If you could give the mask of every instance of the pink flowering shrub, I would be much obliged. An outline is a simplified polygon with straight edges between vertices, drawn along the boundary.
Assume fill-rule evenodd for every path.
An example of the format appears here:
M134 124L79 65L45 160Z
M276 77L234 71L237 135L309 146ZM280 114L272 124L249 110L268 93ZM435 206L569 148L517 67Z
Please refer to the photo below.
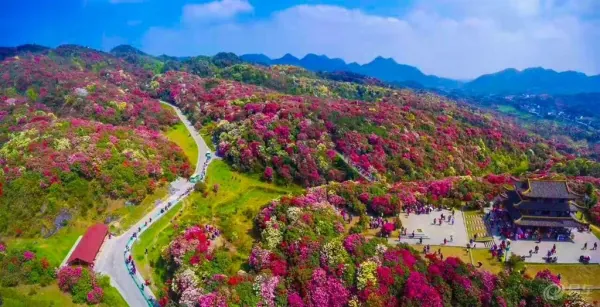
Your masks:
M88 268L79 266L75 267L71 266L65 266L58 271L58 276L57 276L59 288L63 291L72 294L73 298L73 302L78 303L98 304L102 302L104 297L104 292L94 272Z
M45 286L51 283L55 278L55 274L54 269L46 258L36 256L36 251L35 246L31 246L23 248L7 246L0 243L0 287L11 287L26 284L40 284Z
M187 228L183 233L170 243L167 253L164 257L168 260L173 262L178 265L182 265L187 260L188 263L192 265L199 265L210 256L209 253L209 249L211 242L207 236L205 226L199 225L198 225Z
M550 270L546 269L541 271L540 271L536 274L535 278L540 279L546 280L551 282L557 285L559 285L562 283L561 282L557 276L558 275L553 274Z
M19 99L14 106L7 105L0 97L0 111L4 109L11 111L0 123L0 139L4 140L0 157L3 170L0 180L3 184L3 194L0 198L0 206L6 210L0 210L0 233L28 236L39 234L43 225L54 225L58 228L64 226L54 220L60 215L86 214L88 209L96 207L101 198L125 199L135 203L141 202L147 194L153 192L160 182L171 181L179 176L188 177L192 171L189 161L182 150L172 144L159 132L142 127L134 128L115 126L76 118L59 119L45 106L38 105L28 106ZM56 199L57 205L47 206L44 199ZM106 214L106 210L98 206L98 214ZM44 211L43 218L34 213ZM36 219L44 219L43 224ZM55 229L45 229L49 232Z
M346 305L349 299L350 293L339 280L331 276L327 276L327 273L321 269L316 269L313 273L311 282L308 288L308 295L310 298L311 306L324 306L341 307Z
M98 286L94 286L92 290L88 292L87 297L87 302L90 304L98 304L102 302L104 296L104 292L102 288Z
M281 94L265 88L224 80L202 78L185 72L168 72L156 78L152 95L173 102L188 113L194 123L212 127L213 135L218 139L217 152L240 170L249 171L263 170L265 179L272 178L279 182L294 180L305 186L316 186L331 180L340 181L350 178L358 178L355 171L367 176L381 175L393 181L440 178L450 176L507 172L519 165L522 153L542 139L534 139L521 129L457 106L455 103L438 96L378 88L378 103L358 103L322 94L319 98ZM483 141L486 147L505 158L506 164L492 164L489 152L483 151L479 140ZM345 158L352 171L336 162L340 156ZM269 71L259 70L263 74L272 76ZM264 152L277 152L269 156Z
M420 273L416 272L411 272L406 282L403 300L404 300L404 304L417 306L421 306L442 307L443 303L441 298L438 292L428 282L424 275Z
M352 254L356 249L356 247L365 243L366 243L366 239L362 235L358 234L352 234L348 236L347 236L343 244L347 251Z
M23 254L23 259L24 257L25 261L29 261L34 259L36 254L31 251L25 251Z
M543 271L535 280L517 273L496 275L480 270L452 256L442 260L432 253L423 258L407 244L390 246L385 238L366 238L360 234L350 234L336 229L336 223L343 223L341 209L349 209L362 203L359 197L368 190L375 194L396 195L397 185L385 189L375 184L369 185L348 182L310 189L303 195L283 197L266 205L255 219L256 231L270 233L262 236L260 242L254 245L247 260L247 271L227 276L223 275L222 265L228 261L223 247L218 247L199 264L189 261L198 251L196 243L202 241L202 228L191 226L175 239L166 251L170 267L175 272L170 281L171 299L180 304L196 303L208 305L294 306L493 306L497 302L505 302L507 306L529 305L560 306L578 299L567 296L556 301L546 300L542 292L553 276ZM457 188L472 187L456 179L451 185L446 183L434 184L427 182L404 188L427 193L431 188L451 198ZM342 207L332 204L333 194L345 198ZM279 244L268 245L275 235Z
M80 266L64 266L58 273L58 282L59 288L63 291L70 291L77 283L83 272L84 268Z

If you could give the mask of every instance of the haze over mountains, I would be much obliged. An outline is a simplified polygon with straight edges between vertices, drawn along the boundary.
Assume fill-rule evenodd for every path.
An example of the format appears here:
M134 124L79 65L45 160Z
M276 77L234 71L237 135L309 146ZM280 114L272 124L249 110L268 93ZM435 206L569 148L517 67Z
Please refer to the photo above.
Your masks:
M300 66L313 71L349 71L377 78L394 84L407 86L415 88L421 87L445 90L461 90L475 94L571 94L595 92L600 92L600 75L588 76L584 73L571 71L559 72L549 69L539 68L528 68L521 71L511 68L491 74L487 74L467 82L440 77L433 75L426 75L417 68L413 66L397 63L394 59L379 57L368 63L363 65L356 63L347 63L343 60L338 58L330 58L324 55L308 54L300 60L289 53L278 59L272 59L263 54L247 54L239 57L245 61L253 63L268 65L291 65Z

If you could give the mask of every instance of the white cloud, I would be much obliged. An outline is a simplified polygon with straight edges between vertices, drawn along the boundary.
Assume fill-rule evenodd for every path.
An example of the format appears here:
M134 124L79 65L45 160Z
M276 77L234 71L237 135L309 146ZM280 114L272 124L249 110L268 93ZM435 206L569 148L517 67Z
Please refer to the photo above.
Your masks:
M189 4L184 6L182 18L184 22L203 22L213 20L222 20L231 18L238 14L252 12L254 7L246 0L218 0L212 2L201 4Z
M213 54L220 51L230 51L238 53L264 53L270 56L280 56L289 52L298 56L308 53L326 54L331 57L340 57L348 61L368 62L377 56L392 57L398 62L416 66L427 73L456 78L472 78L485 73L493 72L509 67L522 68L539 66L561 70L576 70L595 74L600 72L600 21L591 17L581 18L596 3L585 0L505 0L500 1L466 0L421 0L404 15L396 17L384 17L336 6L312 5L299 5L274 13L268 19L246 22L224 21L207 25L185 23L175 28L150 28L142 40L143 49L149 53L180 55ZM218 16L234 16L222 13ZM198 13L197 18L207 13Z

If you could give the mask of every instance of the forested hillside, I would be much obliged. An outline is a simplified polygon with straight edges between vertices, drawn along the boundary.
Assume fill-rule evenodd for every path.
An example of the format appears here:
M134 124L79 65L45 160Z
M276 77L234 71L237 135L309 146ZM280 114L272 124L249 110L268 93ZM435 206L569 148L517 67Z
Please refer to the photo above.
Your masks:
M545 270L532 277L513 268L494 276L456 258L431 253L423 258L416 250L373 235L388 235L403 225L396 217L404 207L425 203L441 207L481 209L519 176L568 180L585 199L580 205L587 218L599 223L598 189L600 166L590 151L578 153L576 146L542 137L511 119L428 92L396 88L372 77L342 72L312 72L290 65L261 66L245 63L232 53L220 53L213 57L154 57L128 46L118 46L110 54L70 44L53 49L36 46L1 49L0 83L0 234L11 239L50 236L79 218L92 222L113 221L116 204L136 205L168 182L191 175L193 169L184 151L164 136L179 121L170 107L159 104L162 99L180 108L225 162L208 171L208 183L198 183L190 201L158 224L164 231L151 228L153 246L134 258L161 288L156 292L161 305L240 306L398 306L558 306L581 303L581 298L569 294L552 301L544 297L544 289L561 283L558 277ZM43 266L44 280L53 276L46 259L31 261L36 255L22 251L0 241L1 269L10 270L9 260ZM95 292L75 289L83 273L68 267L58 275L62 291L91 294L90 303L98 303ZM14 270L9 285L20 285L15 276L25 276L29 283L38 283L26 270ZM385 218L378 227L370 227L371 217ZM297 184L308 189L301 195L282 195L287 191L298 194ZM77 278L68 283L69 276L80 274ZM269 203L263 200L281 195Z
M0 159L2 166L0 173L0 204L5 210L0 211L0 233L12 235L48 235L79 216L99 220L110 216L107 200L120 198L137 204L159 185L181 176L191 175L190 164L180 148L169 142L160 132L167 127L176 123L177 119L171 110L163 108L158 101L150 97L138 87L153 74L108 54L76 46L63 46L54 50L33 54L26 53L7 58L0 63Z
M558 162L565 159L552 144L520 128L511 121L492 117L474 108L459 104L431 93L394 89L375 79L355 74L335 73L315 73L293 66L262 67L245 64L233 54L224 53L211 57L172 58L149 56L130 47L116 48L111 54L67 44L54 49L18 48L0 64L3 111L0 154L5 162L2 178L4 200L22 194L20 181L36 182L39 190L26 193L60 193L61 197L51 204L44 196L38 205L13 205L32 216L44 215L48 221L62 209L81 206L68 203L72 193L65 189L75 176L89 184L102 183L101 191L95 190L85 198L88 207L103 197L123 198L137 202L160 181L189 174L189 162L157 133L177 121L172 111L161 107L157 99L170 101L181 107L198 127L208 132L216 144L219 153L237 169L260 174L280 183L296 182L308 187L358 177L356 170L388 182L442 178L447 176L494 173L518 173L548 168L548 161ZM61 166L58 159L43 150L57 150L66 160L72 155L83 155L84 167L73 163ZM70 128L74 121L99 135L94 138L85 131L78 133L92 149L77 148L77 133ZM25 149L32 153L17 158L14 153ZM14 233L17 229L4 226L2 231ZM103 130L120 132L103 134ZM140 164L147 170L140 173ZM61 178L66 172L71 178Z

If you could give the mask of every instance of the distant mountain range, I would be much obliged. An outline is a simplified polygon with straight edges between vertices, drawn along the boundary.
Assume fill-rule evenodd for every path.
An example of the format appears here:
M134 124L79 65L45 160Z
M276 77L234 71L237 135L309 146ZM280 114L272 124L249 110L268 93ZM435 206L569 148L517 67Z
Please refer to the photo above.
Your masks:
M473 80L467 82L425 74L413 66L397 63L394 59L379 57L368 63L361 65L355 62L347 63L343 60L338 58L330 58L324 55L308 54L300 59L288 53L279 59L272 59L263 54L248 54L242 55L238 58L232 54L228 54L224 64L233 64L241 60L247 62L266 65L290 65L299 66L317 72L321 71L328 72L344 71L360 74L378 79L394 85L418 89L424 88L447 92L457 92L460 94L481 95L537 94L566 95L584 93L600 93L600 75L589 76L583 73L573 71L557 72L553 70L539 67L535 68L528 68L521 71L513 68L506 69L495 73L483 75ZM30 53L43 53L50 49L44 46L30 44L14 47L0 47L0 60L25 52ZM152 57L126 44L115 48L110 52L116 55L141 56ZM190 57L180 58L161 56L156 59L164 61L184 61Z
M588 76L584 73L572 71L559 72L549 69L538 67L536 68L528 68L521 71L514 69L508 69L492 74L483 75L464 85L465 90L481 94L490 93L519 93L542 94L571 94L600 92L600 75Z
M290 54L286 54L282 58L276 59L272 59L262 54L247 54L239 57L244 61L254 63L268 65L290 65L299 66L312 71L348 71L374 77L387 82L400 85L410 85L410 87L423 87L450 90L460 88L463 82L455 80L425 74L415 67L397 63L393 59L389 58L378 57L369 63L362 65L355 62L347 64L344 60L337 58L332 59L322 55L309 54L301 59L299 59Z
M288 53L279 59L272 59L263 54L248 54L240 56L243 61L266 65L291 65L303 67L312 71L348 71L376 78L393 84L415 88L430 88L448 91L458 90L475 94L572 94L594 92L600 92L600 75L588 76L580 72L569 71L563 72L557 72L553 70L541 68L529 68L522 71L510 68L496 73L483 75L471 81L466 82L425 74L415 67L398 63L390 58L377 57L372 61L363 65L354 62L349 64L338 58L332 58L322 55L309 54L300 59Z

